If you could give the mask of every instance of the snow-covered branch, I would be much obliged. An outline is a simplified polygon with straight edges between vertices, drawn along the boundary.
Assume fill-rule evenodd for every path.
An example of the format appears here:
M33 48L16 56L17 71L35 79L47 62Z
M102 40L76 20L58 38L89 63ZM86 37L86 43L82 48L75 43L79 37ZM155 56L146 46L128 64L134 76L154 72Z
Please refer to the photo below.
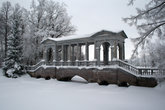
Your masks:
M165 3L165 2L163 2L160 4L145 10L142 10L137 8L138 15L137 13L137 15L126 18L122 19L126 22L129 20L131 20L133 22L134 20L134 23L137 23L137 20L140 19L141 19L141 17L149 13L154 10L159 10L155 12L159 13L164 7ZM132 3L134 1L131 1L131 5ZM160 9L158 9L159 7ZM161 7L162 8L160 8L160 7Z
M147 31L148 32L143 35L144 36L139 37L138 43L136 44L135 45L135 49L133 51L132 57L133 59L134 55L136 52L140 44L153 32L158 28L163 25L165 25L165 22L164 22L160 24Z
M164 31L165 25L165 0L151 0L145 5L145 9L141 9L137 8L137 14L123 19L125 22L132 26L133 25L135 25L136 26L140 36L137 38L133 38L133 40L135 44L135 48L133 52L132 57L138 52L138 48L141 47L145 47L143 46L147 43L145 42L151 41L152 37L163 38L165 38L165 29ZM130 0L129 5L133 5L135 0Z

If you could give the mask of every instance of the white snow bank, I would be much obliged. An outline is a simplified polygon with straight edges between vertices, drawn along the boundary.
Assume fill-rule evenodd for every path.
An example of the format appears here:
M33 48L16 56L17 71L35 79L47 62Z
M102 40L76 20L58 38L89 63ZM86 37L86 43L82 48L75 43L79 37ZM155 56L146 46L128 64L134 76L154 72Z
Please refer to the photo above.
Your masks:
M49 80L39 79L32 78L27 75L16 79L8 78L4 77L1 73L2 72L0 69L0 110L67 110L123 110L164 110L165 106L165 83L161 83L161 84L154 88L139 87L131 86L127 88L123 87L119 87L115 85L101 86L95 83L88 83L88 84L73 82L61 82L54 79ZM80 78L76 77L76 81ZM75 81L75 78L71 79Z

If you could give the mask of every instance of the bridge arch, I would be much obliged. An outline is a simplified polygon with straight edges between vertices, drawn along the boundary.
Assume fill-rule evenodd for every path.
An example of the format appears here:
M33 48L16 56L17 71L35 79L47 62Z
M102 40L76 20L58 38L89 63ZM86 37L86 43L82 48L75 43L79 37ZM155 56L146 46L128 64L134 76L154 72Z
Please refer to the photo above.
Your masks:
M85 83L88 83L88 79L80 75L75 75L70 79L74 82Z
M75 73L71 74L65 76L64 74L60 73L59 76L57 77L57 80L59 80L59 81L74 81L74 82L83 82L83 83L88 83L88 78L87 77L85 77L83 75L75 74ZM79 77L79 79L74 77ZM75 78L75 79L74 78ZM80 80L79 80L80 79Z

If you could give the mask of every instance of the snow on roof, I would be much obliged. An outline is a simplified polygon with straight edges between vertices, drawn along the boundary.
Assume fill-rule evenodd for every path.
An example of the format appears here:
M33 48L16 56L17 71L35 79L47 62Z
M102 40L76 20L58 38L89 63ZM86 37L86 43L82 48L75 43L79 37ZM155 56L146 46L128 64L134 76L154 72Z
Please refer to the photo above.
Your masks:
M60 41L70 40L75 39L86 38L90 37L96 33L92 33L92 34L78 35L74 34L76 35L67 36L58 38L53 38L47 37L43 38L43 41L42 39L41 43L45 41L46 40Z
M59 41L71 40L75 39L88 38L100 32L107 31L105 32L117 33L115 34L119 33L124 32L123 30L117 31L119 32L115 32L104 30L103 30L89 34L81 35L75 35L77 34L69 36L68 36L57 38L52 38L48 37L42 38L44 39L40 42L42 43L46 40Z
M58 38L54 38L55 41L59 41L70 40L75 39L86 38L91 37L94 33L90 34L80 35L76 35L68 36Z

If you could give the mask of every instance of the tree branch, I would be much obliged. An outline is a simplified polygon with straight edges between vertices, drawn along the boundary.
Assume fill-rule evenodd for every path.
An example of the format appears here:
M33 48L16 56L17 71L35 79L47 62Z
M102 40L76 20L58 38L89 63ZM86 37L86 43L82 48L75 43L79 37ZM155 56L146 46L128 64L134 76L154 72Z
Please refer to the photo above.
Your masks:
M138 14L138 15L130 17L131 18L124 18L128 20L134 19L137 19L142 16L145 15L145 14L150 12L151 11L156 9L165 4L165 2L162 2L162 3L156 6L149 9L145 11L141 11L143 12Z
M135 50L134 48L133 53L131 57L132 58L133 58L135 53L137 50L139 46L148 36L158 28L161 26L165 25L165 21L164 23L158 25L148 31L145 35L141 37L140 41L135 45Z
M165 20L157 22L156 22L144 24L137 26L139 27L146 26L150 26L155 25L161 23L165 23Z

